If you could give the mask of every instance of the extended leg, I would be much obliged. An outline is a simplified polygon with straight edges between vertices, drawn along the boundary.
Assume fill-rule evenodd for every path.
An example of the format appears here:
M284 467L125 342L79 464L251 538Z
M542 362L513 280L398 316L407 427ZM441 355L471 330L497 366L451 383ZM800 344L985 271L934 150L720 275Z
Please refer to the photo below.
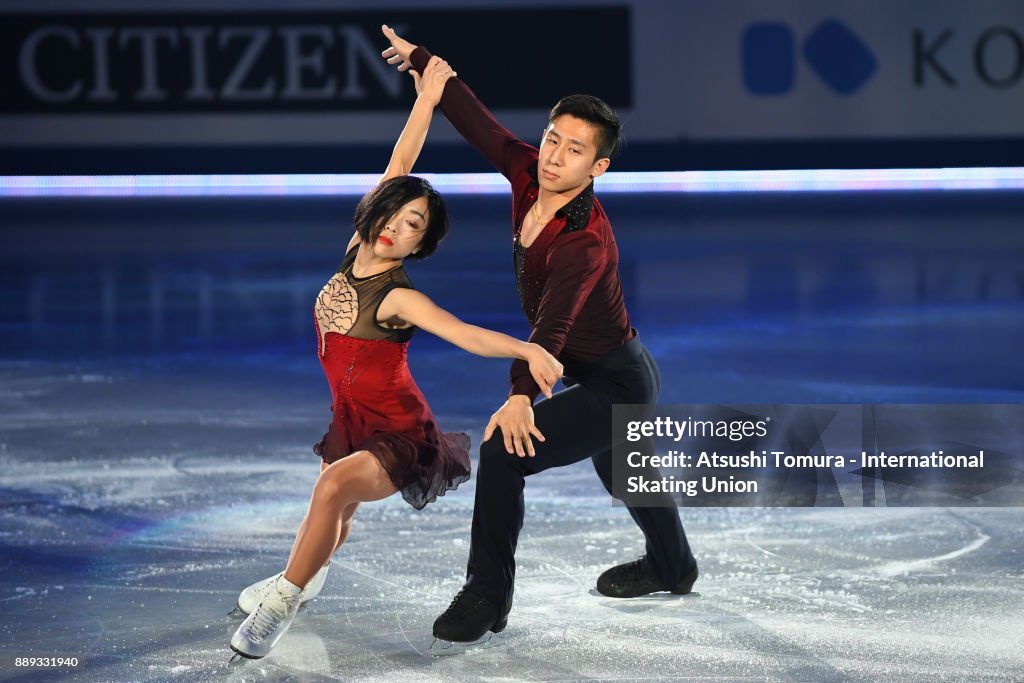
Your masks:
M260 595L260 602L237 629L231 640L231 648L240 656L257 659L265 656L288 630L303 600L304 589L327 561L345 534L344 526L349 523L358 503L386 498L397 490L378 460L368 451L359 451L323 469L317 481L306 518L300 528L284 575L276 578Z
M604 594L619 597L629 597L662 590L671 590L677 593L688 593L697 575L697 566L679 518L679 512L669 494L662 494L659 507L628 507L630 515L644 533L646 542L646 554L640 561L628 563L604 572L598 580L598 590ZM661 379L656 363L647 350L641 346L634 367L626 370L623 385L628 390L617 396L617 402L646 405L653 410L660 392ZM606 448L592 458L595 469L609 493L613 495L613 448ZM649 437L630 447L639 450L646 455L654 455L654 443ZM654 467L644 471L631 471L656 480L660 475Z
M323 470L314 489L308 513L299 531L285 573L285 578L297 586L305 586L317 571L327 562L334 551L347 535L356 506L360 503L377 500L390 496L397 491L386 472L375 456L366 451L360 451L338 461ZM350 515L345 519L346 511Z
M244 614L249 614L258 606L278 576L276 574L266 579L249 585L238 595L236 610ZM325 580L329 565L328 560L308 584L304 587L302 601L306 602L315 598L320 592ZM342 511L340 531L335 547L335 551L344 543L351 529L353 517L359 503L352 503ZM289 557L289 562L294 558L299 539L305 536L308 525L308 511L298 529ZM321 473L328 467L327 463L322 463Z
M340 530L338 539L335 545L334 551L336 552L346 540L351 530L353 518L359 504L358 502L353 502L342 511ZM296 538L289 555L289 564L295 556L299 538L305 535L308 522L309 512L305 515L296 533ZM320 470L321 474L330 466L326 462L322 462Z
M675 586L695 568L696 562L693 556L680 520L679 511L669 494L663 494L664 499L659 507L628 507L629 513L644 534L646 542L645 568L649 568L665 587ZM593 465L607 491L614 496L613 485L613 449L608 449L592 458ZM647 438L629 447L653 455L653 443ZM640 474L652 479L658 478L658 472L652 468L648 470L633 470L630 474Z

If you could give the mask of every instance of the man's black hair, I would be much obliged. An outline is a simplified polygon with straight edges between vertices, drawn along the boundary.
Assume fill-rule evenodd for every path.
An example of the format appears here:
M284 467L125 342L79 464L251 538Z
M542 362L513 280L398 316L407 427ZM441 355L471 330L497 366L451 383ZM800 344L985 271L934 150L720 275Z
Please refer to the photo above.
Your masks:
M570 115L594 126L598 129L596 159L607 157L611 159L618 151L622 142L622 126L616 113L606 102L594 96L585 94L574 94L562 98L552 109L549 115L549 124L562 115Z

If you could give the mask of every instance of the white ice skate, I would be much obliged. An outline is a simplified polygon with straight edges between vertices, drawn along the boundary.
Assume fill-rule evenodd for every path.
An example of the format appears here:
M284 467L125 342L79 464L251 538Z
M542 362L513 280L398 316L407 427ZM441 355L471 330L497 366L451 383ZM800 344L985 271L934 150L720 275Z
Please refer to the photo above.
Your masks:
M239 593L236 608L228 614L239 612L247 615L253 611L273 588L274 582L283 573L280 573L252 584ZM317 572L307 585L302 594L301 602L304 603L318 596L324 585L330 565L330 562Z
M267 655L285 633L292 623L301 603L302 591L282 577L279 581L275 581L262 601L237 629L230 642L230 646L237 654L250 659L258 659Z

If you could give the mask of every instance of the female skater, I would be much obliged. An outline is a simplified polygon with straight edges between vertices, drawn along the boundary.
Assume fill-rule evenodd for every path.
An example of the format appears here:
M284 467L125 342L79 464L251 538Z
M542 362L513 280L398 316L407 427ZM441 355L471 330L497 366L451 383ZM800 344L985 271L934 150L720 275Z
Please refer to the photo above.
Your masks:
M331 387L333 420L324 438L313 448L324 459L306 515L299 528L285 571L246 588L239 597L239 610L250 613L231 639L231 649L247 658L260 658L269 653L291 624L301 602L315 597L323 584L332 554L347 539L358 504L379 500L401 491L405 500L418 509L470 478L469 437L440 433L426 401L411 377L406 360L407 346L415 328L422 328L472 353L483 356L519 358L529 362L530 372L548 394L563 372L561 364L539 346L464 323L412 288L403 266L404 258L420 259L430 255L447 232L447 214L442 198L426 181L407 175L421 150L435 105L453 72L445 61L435 57L416 81L417 98L381 182L360 201L355 213L355 230L340 270L325 284L314 305L319 357Z

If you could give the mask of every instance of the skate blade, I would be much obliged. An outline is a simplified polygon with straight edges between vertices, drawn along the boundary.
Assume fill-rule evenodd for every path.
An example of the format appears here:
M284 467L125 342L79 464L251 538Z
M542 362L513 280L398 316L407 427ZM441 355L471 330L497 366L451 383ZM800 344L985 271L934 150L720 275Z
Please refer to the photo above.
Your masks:
M239 616L243 616L243 617L247 616L247 613L243 611L240 607L236 605L230 612L226 613L230 617Z
M435 638L428 651L433 656L441 657L457 655L473 651L487 649L504 645L506 640L504 635L488 632L479 640L468 642L451 641Z
M263 658L263 656L256 656L245 653L240 650L236 649L234 646L230 646L233 653L231 658L228 663L231 664L239 660L258 660Z

